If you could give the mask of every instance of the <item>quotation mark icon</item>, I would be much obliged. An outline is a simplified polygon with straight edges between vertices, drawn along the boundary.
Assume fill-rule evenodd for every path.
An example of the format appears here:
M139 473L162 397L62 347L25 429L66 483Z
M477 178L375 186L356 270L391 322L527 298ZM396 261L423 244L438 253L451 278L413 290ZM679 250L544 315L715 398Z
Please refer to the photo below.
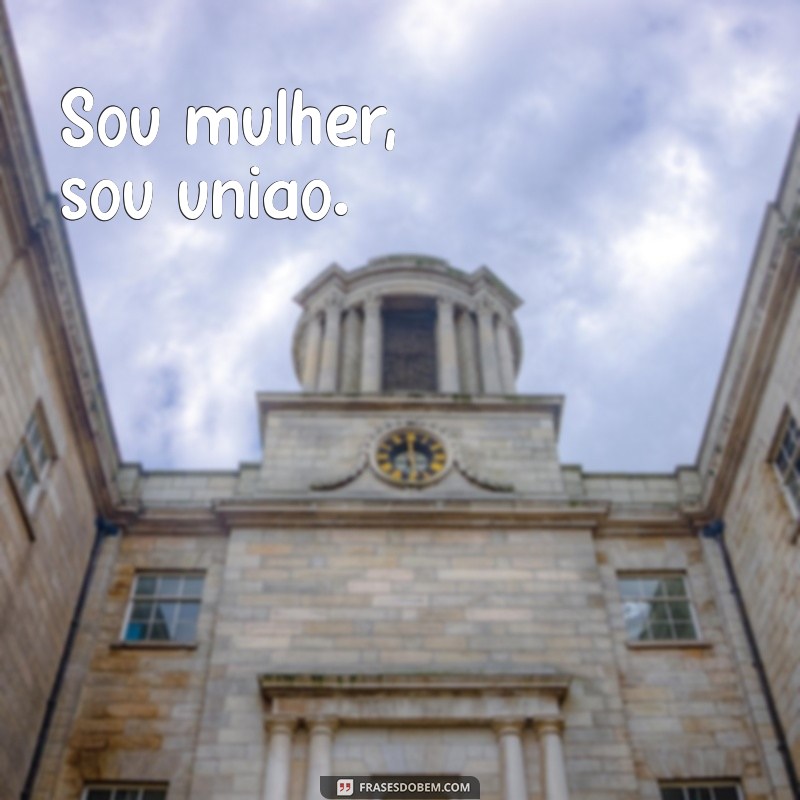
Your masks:
M352 796L354 791L353 779L337 779L337 797L345 797Z

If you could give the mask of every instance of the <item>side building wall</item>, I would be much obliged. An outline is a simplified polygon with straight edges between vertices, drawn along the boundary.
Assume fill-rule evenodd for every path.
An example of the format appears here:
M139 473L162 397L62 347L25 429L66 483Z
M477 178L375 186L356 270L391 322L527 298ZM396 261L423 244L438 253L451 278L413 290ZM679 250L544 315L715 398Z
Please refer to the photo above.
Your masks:
M704 483L704 502L710 515L725 522L724 535L765 669L796 776L800 774L800 504L775 466L777 448L788 416L800 423L800 125L796 132L777 197L768 206L740 310L698 458L698 468ZM793 471L796 486L800 450L795 451ZM800 797L800 776L793 790Z
M4 10L0 6L0 655L0 795L11 798L19 797L26 780L95 537L95 516L109 507L113 491L109 487L117 456L66 244L53 203L49 198ZM21 449L33 457L30 421L35 418L44 443L34 485L13 477L20 472Z
M776 439L787 411L800 423L800 296L795 295L794 306L772 369L772 375L763 397L729 498L722 514L726 524L726 537L777 707L787 736L789 748L796 770L800 775L800 551L798 510L793 505L774 466Z

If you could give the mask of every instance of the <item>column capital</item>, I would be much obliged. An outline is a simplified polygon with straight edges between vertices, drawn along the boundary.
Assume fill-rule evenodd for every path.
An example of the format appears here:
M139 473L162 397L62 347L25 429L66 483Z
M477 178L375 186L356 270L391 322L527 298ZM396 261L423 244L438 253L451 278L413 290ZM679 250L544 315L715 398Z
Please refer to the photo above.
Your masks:
M265 717L264 722L265 729L271 733L280 732L292 733L297 726L299 721L296 716L288 714L272 714Z
M487 294L480 294L475 299L475 311L480 316L493 316L496 314L502 317L502 313L496 301Z
M364 298L363 303L365 314L367 311L374 312L378 311L381 309L383 302L383 296L375 292L369 292Z
M328 716L313 716L311 717L306 717L304 721L309 733L320 732L326 732L331 734L339 727L339 721L336 717Z
M564 720L559 717L543 717L534 719L534 728L539 736L551 734L562 735L564 728Z
M326 309L341 309L344 304L344 296L339 290L333 290L326 295L323 300L323 307Z
M521 735L522 731L528 721L524 718L510 717L495 718L492 722L492 728L499 737L507 735Z

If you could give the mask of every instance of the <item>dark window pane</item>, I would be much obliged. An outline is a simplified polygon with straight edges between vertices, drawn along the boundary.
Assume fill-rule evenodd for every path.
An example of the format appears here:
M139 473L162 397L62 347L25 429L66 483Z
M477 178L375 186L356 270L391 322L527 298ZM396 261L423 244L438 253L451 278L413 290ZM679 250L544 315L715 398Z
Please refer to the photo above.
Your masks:
M168 601L161 601L156 604L156 609L154 618L155 620L164 622L169 625L173 624L177 616L178 602Z
M697 635L693 625L690 623L675 623L675 634L678 639L685 639L692 640L697 638Z
M739 794L737 789L734 785L729 787L719 787L715 789L715 800L739 800Z
M144 791L142 800L165 800L166 794L164 790L158 789L149 789Z
M145 623L131 622L127 627L124 639L127 641L141 641L145 639L147 627Z
M15 454L12 464L12 470L16 481L23 499L27 500L37 480L26 448L23 444Z
M151 595L155 594L156 584L157 580L156 576L148 575L139 575L136 586L136 595Z
M90 789L87 793L86 800L111 800L111 790L107 789Z
M661 787L661 800L684 800L684 794L682 789L673 787Z
M157 603L154 620L155 623L162 623L166 626L168 633L168 639L174 638L174 633L177 614L177 603L162 603Z
M658 640L668 640L673 638L671 626L668 623L656 622L651 624L650 628L651 630L653 639Z
M671 618L669 611L669 604L664 602L655 602L651 604L650 619L651 622L669 622Z
M691 621L691 613L688 602L676 602L671 604L671 615L673 620L678 621Z
M433 300L426 298L389 298L385 303L383 314L383 390L403 390L436 391L437 383L436 343L435 339L436 309Z
M154 641L169 641L169 632L166 624L162 622L154 622L151 629L150 638Z
M151 618L153 603L139 601L134 604L131 615L131 621L146 622Z
M684 579L679 576L662 579L662 587L665 595L672 597L685 597L686 593Z

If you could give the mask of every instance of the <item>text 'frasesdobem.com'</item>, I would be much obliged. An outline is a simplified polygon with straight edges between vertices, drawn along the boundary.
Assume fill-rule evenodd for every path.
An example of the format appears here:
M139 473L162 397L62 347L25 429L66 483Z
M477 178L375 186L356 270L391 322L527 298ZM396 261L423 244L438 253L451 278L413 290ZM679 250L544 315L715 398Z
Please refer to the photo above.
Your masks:
M323 798L353 798L353 800L476 800L480 800L480 781L472 776L434 775L407 775L383 776L321 776L320 781L320 790Z

